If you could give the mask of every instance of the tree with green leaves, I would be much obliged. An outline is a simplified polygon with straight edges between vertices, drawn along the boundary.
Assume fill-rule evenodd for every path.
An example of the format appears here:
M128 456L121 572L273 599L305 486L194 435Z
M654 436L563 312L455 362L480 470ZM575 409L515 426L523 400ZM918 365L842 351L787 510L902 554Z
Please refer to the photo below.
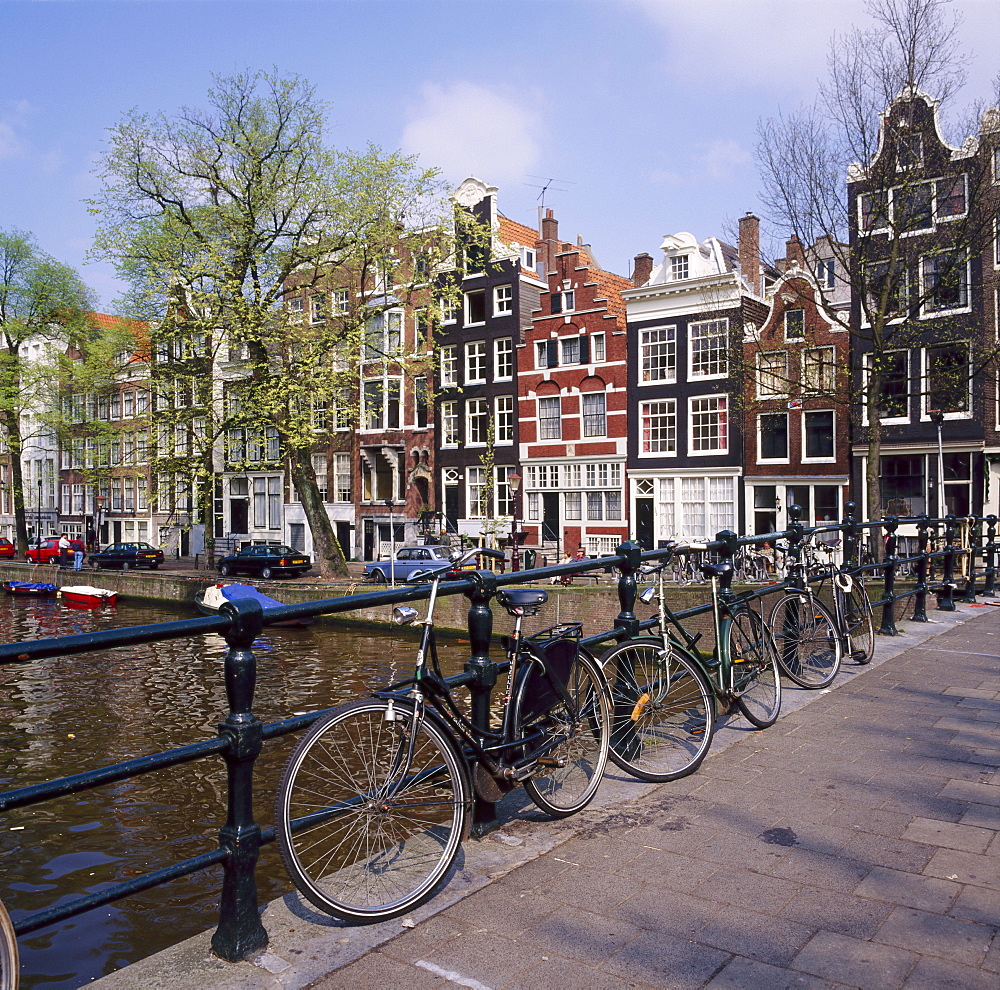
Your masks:
M33 445L55 454L61 391L68 373L91 376L102 361L81 361L79 368L65 363L66 347L76 345L82 358L97 346L88 314L92 307L90 293L75 271L41 251L29 234L14 230L0 232L0 413L0 426L10 459L10 488L14 509L17 543L23 553L28 544L22 455Z
M313 536L317 564L323 577L346 573L344 557L317 487L312 452L336 440L322 411L336 407L357 418L359 366L372 358L371 322L391 307L431 297L432 272L452 251L442 233L451 217L436 171L421 168L413 158L370 147L359 153L336 150L325 143L326 106L306 81L272 72L247 72L215 80L204 109L183 108L173 115L130 112L110 132L109 147L99 167L104 189L91 203L98 220L95 254L111 260L130 287L126 312L150 321L154 354L161 354L160 371L169 376L179 346L194 341L202 348L210 374L195 413L157 405L156 420L197 418L202 519L210 523L214 476L220 469L219 445L236 430L275 430ZM346 291L347 303L336 312L304 313L301 300ZM381 356L394 366L427 360L414 349Z
M837 399L856 410L855 427L867 442L867 515L879 519L884 507L880 474L886 420L899 420L911 398L922 407L966 401L972 383L995 358L995 341L976 327L970 297L983 287L970 279L991 247L995 206L987 149L996 129L996 110L985 113L979 133L955 147L943 146L935 138L938 122L965 135L974 129L948 113L962 84L967 59L958 41L959 17L948 9L950 0L868 0L873 25L835 36L830 47L827 76L813 104L759 124L757 154L764 185L763 199L772 225L802 246L800 266L815 276L821 307L830 321L848 332L855 363L848 394ZM904 358L913 348L926 354L927 370L918 380ZM845 294L853 306L842 306Z

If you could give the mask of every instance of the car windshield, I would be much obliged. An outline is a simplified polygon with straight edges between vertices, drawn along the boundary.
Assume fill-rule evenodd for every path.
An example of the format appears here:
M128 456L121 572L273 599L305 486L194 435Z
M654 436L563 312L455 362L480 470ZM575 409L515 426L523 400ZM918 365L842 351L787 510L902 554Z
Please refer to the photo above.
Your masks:
M279 546L277 547L268 548L271 553L282 556L295 554L299 552L287 546Z

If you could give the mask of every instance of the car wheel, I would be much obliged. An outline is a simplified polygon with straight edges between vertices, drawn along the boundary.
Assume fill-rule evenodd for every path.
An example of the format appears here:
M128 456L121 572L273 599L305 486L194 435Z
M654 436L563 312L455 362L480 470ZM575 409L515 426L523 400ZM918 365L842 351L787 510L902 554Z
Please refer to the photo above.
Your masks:
M131 569L131 563L127 561L123 561L121 565L122 571L127 571Z
M150 570L157 570L157 569L159 565L158 563L151 563L149 567Z
M100 565L98 561L92 560L90 564L91 569L95 571L99 569Z
M261 579L270 579L272 576L272 569L269 567L264 567L261 571Z
M219 565L219 572L221 576L230 576L231 572L230 566L225 564Z
M372 572L370 579L373 583L378 584L386 584L386 578L383 572L379 570L376 570Z

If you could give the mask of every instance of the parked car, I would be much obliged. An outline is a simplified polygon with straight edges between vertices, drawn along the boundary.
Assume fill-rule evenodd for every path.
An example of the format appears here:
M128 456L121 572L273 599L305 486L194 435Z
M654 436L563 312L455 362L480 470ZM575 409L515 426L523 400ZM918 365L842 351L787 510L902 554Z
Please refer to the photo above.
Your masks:
M4 538L0 538L0 558L13 558L16 554L16 546L9 540Z
M45 564L60 561L59 537L45 539L31 547L25 552L28 560L34 563L41 563ZM76 550L85 551L85 544L80 540L70 540L70 561L72 561L72 555Z
M220 559L217 566L221 576L240 574L254 575L266 579L283 575L297 577L307 572L311 567L311 558L306 554L286 546L253 545Z
M164 559L163 551L144 542L123 542L110 545L103 550L91 554L89 560L92 568L117 568L123 570L146 567L151 570L157 569Z
M397 549L395 561L383 560L366 563L363 574L365 579L374 583L386 583L393 579L397 582L405 581L416 571L432 568L453 560L454 556L450 548L439 546L405 546ZM457 569L444 577L458 577L461 571Z

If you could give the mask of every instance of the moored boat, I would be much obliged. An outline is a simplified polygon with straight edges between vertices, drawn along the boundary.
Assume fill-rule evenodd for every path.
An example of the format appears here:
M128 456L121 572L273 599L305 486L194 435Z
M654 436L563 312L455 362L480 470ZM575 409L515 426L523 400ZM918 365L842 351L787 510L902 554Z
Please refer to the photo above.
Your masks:
M239 584L214 584L197 593L194 600L197 608L203 613L213 615L218 614L219 608L224 602L251 598L257 600L264 609L279 607L284 604L258 591L253 585ZM284 626L308 626L314 622L314 617L305 617L272 624Z
M97 588L89 586L67 586L59 589L59 595L66 604L84 607L99 607L105 605L115 605L117 601L117 592Z
M10 580L3 583L4 589L8 594L41 597L51 597L55 595L58 589L56 584L40 582L23 582Z

